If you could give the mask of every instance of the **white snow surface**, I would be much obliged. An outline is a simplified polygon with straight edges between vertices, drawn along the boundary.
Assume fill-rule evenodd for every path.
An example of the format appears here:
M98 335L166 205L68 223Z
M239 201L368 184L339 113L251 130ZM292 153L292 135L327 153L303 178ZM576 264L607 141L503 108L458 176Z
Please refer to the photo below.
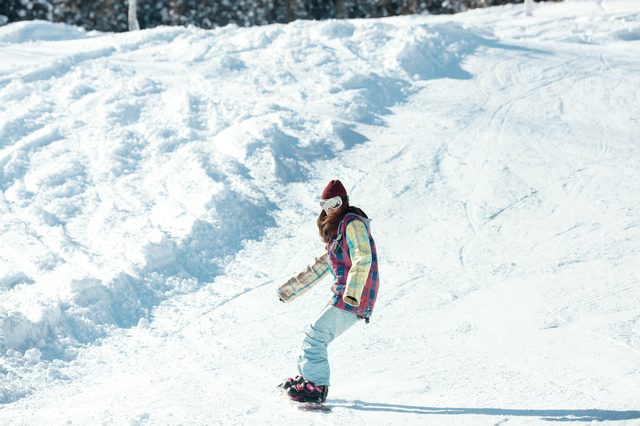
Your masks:
M0 27L0 425L428 424L433 425L548 424L555 421L640 425L640 1L603 0L537 4L529 18L520 4L489 8L448 16L415 16L373 20L305 22L249 28L230 26L213 30L171 27L119 34L105 34L48 22L21 22ZM279 397L274 386L295 373L295 360L305 328L331 298L329 279L290 305L279 303L274 290L324 249L315 226L320 192L329 180L338 178L346 185L353 203L370 215L380 261L381 287L371 324L359 323L330 346L332 382L327 403L332 413L300 413Z

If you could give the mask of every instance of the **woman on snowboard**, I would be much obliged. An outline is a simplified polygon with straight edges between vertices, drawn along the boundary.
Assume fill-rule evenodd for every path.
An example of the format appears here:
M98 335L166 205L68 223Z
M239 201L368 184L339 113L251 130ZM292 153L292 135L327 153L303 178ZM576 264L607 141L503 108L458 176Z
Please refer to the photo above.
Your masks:
M368 323L374 307L379 283L376 247L370 231L370 220L360 208L350 206L346 190L339 180L332 180L323 191L320 203L322 210L317 220L317 224L322 241L327 244L327 250L299 274L288 281L279 288L279 296L282 301L289 302L307 291L330 273L335 277L332 289L333 297L317 318L306 328L301 350L297 360L298 375L282 383L280 387L290 399L302 402L325 402L328 393L330 373L327 348L330 343L361 319Z

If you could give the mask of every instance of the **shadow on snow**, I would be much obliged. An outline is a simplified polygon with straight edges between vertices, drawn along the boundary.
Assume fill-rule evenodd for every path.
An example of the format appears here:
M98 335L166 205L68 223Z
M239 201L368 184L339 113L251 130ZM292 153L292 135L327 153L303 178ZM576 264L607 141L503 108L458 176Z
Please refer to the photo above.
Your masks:
M561 410L538 410L483 408L463 408L429 407L389 404L369 403L358 400L352 402L345 400L335 400L338 404L326 404L333 408L339 407L362 411L374 411L400 413L434 415L480 415L510 417L538 417L542 420L549 421L579 421L583 422L604 421L614 421L640 419L640 411L624 411L589 409Z

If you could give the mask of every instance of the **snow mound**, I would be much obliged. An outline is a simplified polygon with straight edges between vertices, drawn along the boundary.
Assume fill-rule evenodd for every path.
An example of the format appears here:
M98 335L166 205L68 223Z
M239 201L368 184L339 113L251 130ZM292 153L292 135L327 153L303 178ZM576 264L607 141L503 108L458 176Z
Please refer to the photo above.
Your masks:
M307 181L312 162L334 158L341 151L355 148L369 139L354 130L357 123L380 125L392 106L405 101L412 81L462 75L461 59L485 40L458 25L391 26L375 21L354 23L335 21L249 28L228 27L210 31L193 28L160 29L82 40L87 35L76 27L40 22L12 24L1 29L3 41L15 44L36 40L51 40L63 54L34 65L19 65L6 76L0 93L6 118L0 123L1 231L3 312L0 316L5 332L0 351L38 349L47 360L67 357L65 338L88 345L117 327L133 327L149 315L152 308L173 295L192 292L214 279L246 241L261 238L274 221L279 191L287 184ZM154 74L136 65L142 63L154 64Z
M55 23L47 21L21 21L0 27L0 43L13 43L17 44L22 43L40 41L58 41L83 39L87 37L86 31L81 27L76 27L61 23Z

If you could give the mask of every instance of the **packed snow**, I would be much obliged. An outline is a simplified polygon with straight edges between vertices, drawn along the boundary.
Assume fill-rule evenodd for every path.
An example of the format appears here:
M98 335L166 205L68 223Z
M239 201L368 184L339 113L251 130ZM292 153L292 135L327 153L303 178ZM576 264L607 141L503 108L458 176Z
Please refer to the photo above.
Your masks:
M0 26L0 423L10 425L73 425L353 424L508 425L563 421L640 425L640 2L632 0L589 0L535 5L532 17L525 17L522 5L508 5L447 16L410 16L372 20L308 21L249 28L230 26L210 30L174 26L112 35L37 20ZM320 193L330 179L341 179L353 203L369 215L380 261L381 288L371 324L359 323L330 346L332 378L326 413L301 413L281 399L274 387L295 372L295 360L306 326L331 298L329 279L290 304L279 303L275 289L324 250L315 226Z

